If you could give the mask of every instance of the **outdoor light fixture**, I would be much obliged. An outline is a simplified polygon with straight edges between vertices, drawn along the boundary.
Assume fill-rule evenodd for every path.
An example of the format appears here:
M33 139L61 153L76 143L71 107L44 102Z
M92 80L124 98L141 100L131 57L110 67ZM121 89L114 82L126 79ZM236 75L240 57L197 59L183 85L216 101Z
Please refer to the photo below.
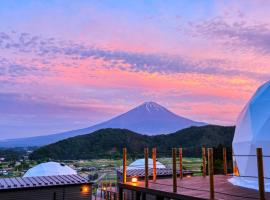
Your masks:
M138 178L136 177L132 177L131 182L133 183L137 183L138 182Z
M88 193L89 191L89 186L85 186L87 185L83 186L82 185L81 191L84 193Z
M102 191L103 189L104 191L108 189L106 187L102 187Z

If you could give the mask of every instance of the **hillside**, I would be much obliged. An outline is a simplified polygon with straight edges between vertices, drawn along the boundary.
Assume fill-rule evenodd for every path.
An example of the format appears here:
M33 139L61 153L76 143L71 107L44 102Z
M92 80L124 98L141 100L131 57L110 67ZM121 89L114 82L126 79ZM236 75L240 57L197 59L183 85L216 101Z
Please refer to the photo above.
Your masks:
M43 159L47 158L64 160L69 159L85 159L105 157L109 155L115 156L120 155L123 147L127 147L128 152L136 153L143 152L143 147L157 147L159 152L170 151L172 147L180 147L194 149L194 150L188 154L195 155L195 149L199 148L203 145L214 147L220 145L231 146L235 127L228 127L208 125L203 127L191 127L171 134L165 135L151 136L143 135L124 129L103 129L87 135L78 136L60 141L59 142L42 147L33 152L31 156L32 159Z
M79 135L88 134L101 129L110 128L114 128L127 129L139 133L149 135L167 134L193 126L202 126L207 124L200 122L194 121L178 115L170 111L166 108L154 102L146 102L130 110L111 119L101 123L85 128L61 133L35 137L23 138L12 139L4 140L0 141L0 147L18 147L37 146L41 146L49 144L54 143L61 140Z

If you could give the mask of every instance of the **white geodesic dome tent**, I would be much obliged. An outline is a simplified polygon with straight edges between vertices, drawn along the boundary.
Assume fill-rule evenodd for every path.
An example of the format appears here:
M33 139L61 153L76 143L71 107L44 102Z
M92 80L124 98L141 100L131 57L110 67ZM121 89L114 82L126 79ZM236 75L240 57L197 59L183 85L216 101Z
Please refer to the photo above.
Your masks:
M48 176L65 175L73 175L78 173L73 169L63 164L55 162L45 162L47 163L42 163L31 168L25 173L23 177L29 177L44 176Z
M127 168L128 170L133 169L144 169L145 165L145 159L139 159L135 161L130 164ZM156 162L156 168L159 169L164 169L167 167L161 163L157 161ZM153 160L149 158L148 161L148 168L151 169L153 168Z
M270 81L263 85L258 89L254 95L241 112L237 121L235 133L233 141L234 163L234 172L240 175L238 177L234 177L228 180L235 185L241 186L249 188L258 189L258 178L250 178L253 177L258 177L257 164L256 152L256 148L262 148L264 155L270 155ZM270 177L270 157L264 157L264 177ZM270 180L265 178L265 190L270 192ZM240 177L245 175L247 177Z

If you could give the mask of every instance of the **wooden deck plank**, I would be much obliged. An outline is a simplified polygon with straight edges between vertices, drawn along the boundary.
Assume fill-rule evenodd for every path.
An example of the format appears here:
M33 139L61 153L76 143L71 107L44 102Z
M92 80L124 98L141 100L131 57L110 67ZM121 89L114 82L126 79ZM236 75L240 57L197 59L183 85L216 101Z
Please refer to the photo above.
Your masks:
M240 187L232 184L228 182L229 176L219 175L215 175L214 179L215 187L215 199L231 200L250 199L259 199L259 193L257 190ZM190 178L177 179L177 193L179 196L181 195L193 197L203 199L209 199L209 177L192 177ZM143 191L151 190L152 194L154 190L159 194L163 192L168 194L169 193L173 193L172 178L170 179L160 179L155 182L149 180L149 188L144 188L144 182L140 181L137 183L133 183L127 182L126 185L136 190L145 190ZM266 200L270 200L270 193L266 193Z

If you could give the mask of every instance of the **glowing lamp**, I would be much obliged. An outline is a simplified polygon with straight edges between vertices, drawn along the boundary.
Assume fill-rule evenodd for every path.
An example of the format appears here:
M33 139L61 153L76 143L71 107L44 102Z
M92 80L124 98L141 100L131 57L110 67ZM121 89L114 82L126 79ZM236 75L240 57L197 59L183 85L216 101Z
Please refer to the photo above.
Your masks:
M190 175L185 176L188 178L189 178L193 177Z
M81 191L84 193L88 193L89 191L89 186L86 186L86 185L82 187Z
M138 178L136 177L132 177L131 182L133 183L137 183L138 182Z

